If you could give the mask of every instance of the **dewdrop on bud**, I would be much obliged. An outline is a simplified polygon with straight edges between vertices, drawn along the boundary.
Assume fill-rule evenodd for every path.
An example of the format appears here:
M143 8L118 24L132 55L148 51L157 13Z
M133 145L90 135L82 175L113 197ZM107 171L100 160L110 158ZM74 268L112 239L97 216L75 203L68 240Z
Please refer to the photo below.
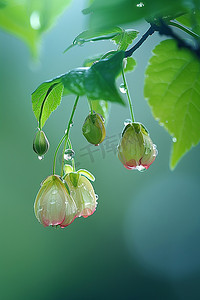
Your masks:
M106 133L103 119L100 114L94 113L93 114L89 114L85 120L85 121L82 128L82 132L84 136L87 140L90 143L96 145L100 145L98 144L102 143L105 138Z
M42 130L38 130L35 136L33 143L33 150L37 153L39 158L43 157L44 154L46 154L49 148L49 143L47 138L45 134Z
M119 160L121 161L125 168L130 169L136 169L140 171L145 171L143 170L148 169L155 159L157 155L157 150L156 145L154 145L150 137L148 132L144 126L140 123L135 122L127 124L123 131L121 139L117 149Z

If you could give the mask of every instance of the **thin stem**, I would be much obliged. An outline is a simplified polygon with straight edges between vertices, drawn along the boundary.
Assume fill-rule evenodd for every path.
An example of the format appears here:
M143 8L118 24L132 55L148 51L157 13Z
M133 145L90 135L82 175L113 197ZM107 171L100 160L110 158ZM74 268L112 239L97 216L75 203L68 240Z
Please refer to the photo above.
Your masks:
M136 51L144 42L147 38L155 32L155 31L152 25L151 25L149 29L147 31L141 38L133 47L126 51L125 52L125 57L128 57L132 55L134 51Z
M199 60L200 56L200 46L196 47L198 48L192 46L184 40L182 39L175 33L173 31L168 25L164 23L162 19L160 20L160 24L158 25L153 24L154 30L159 32L160 35L164 35L169 36L174 39L177 43L178 48L188 49L190 51L198 57Z
M91 115L93 115L92 101L88 99L89 108L90 108Z
M200 37L200 36L196 34L192 31L183 26L179 23L177 23L173 21L169 21L168 25L170 25L178 28L182 30L193 37L197 39L199 39Z
M70 126L72 122L73 118L77 105L79 98L79 94L76 98L73 108L68 125L66 132L60 141L57 147L54 155L53 168L53 174L55 174L56 163L56 159L58 151L63 141L65 140L65 143L64 148L62 154L62 160L61 173L61 177L63 173L64 161L64 154L66 146L67 141L69 136Z
M125 88L128 100L131 117L133 123L134 121L134 115L132 102L131 100L129 91L125 75L124 70L122 67L122 76L124 84L124 88Z
M76 159L72 158L72 162L73 172L75 172L75 160ZM70 138L68 138L68 145L71 150L73 150Z

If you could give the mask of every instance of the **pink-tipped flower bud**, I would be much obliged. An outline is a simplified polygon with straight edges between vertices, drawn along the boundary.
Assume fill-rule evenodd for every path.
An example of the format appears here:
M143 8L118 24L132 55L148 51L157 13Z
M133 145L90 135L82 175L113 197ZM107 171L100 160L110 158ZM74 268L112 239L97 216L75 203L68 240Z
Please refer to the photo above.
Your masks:
M36 197L34 206L35 214L38 220L44 227L49 226L55 226L60 225L60 227L64 227L72 223L75 218L77 213L77 209L76 205L74 201L69 194L67 189L63 181L56 175L53 175L48 177L44 180L40 189Z
M93 114L89 114L85 120L85 121L82 128L82 132L85 137L89 143L96 145L102 143L105 138L106 132L103 119L100 114L94 113Z
M140 123L135 122L127 124L123 131L121 139L117 149L119 158L125 168L130 169L136 169L142 171L149 168L150 165L152 164L156 157L157 153L156 145L154 145L150 137L148 132L144 126Z
M77 217L81 217L82 216L85 218L91 215L95 212L97 204L97 196L96 196L92 185L88 179L83 174L85 174L82 169L81 171L68 173L65 177L65 181L67 182L70 192L71 197L73 198L76 204L77 208ZM86 173L87 171L84 170ZM88 176L87 173L86 176Z

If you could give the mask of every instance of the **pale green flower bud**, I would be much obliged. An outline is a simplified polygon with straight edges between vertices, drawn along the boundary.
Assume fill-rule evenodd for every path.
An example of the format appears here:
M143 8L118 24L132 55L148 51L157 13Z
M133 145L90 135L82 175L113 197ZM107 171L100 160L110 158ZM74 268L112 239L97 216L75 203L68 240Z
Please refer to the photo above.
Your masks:
M77 217L83 216L85 218L93 214L96 209L97 203L97 198L94 191L93 187L89 180L84 176L81 175L81 169L80 172L72 172L68 174L65 176L65 180L67 183L70 191L70 195L74 200L76 204L77 208Z
M127 169L136 169L140 171L145 170L143 169L148 169L155 159L157 154L157 150L150 137L145 127L140 123L133 122L135 123L129 123L125 128L122 133L122 137L118 146L118 156L120 160Z
M34 206L35 214L39 222L44 226L55 226L60 225L62 228L72 223L76 216L77 210L76 204L69 194L67 190L63 181L56 175L53 175L48 177L44 180L40 189L36 197Z

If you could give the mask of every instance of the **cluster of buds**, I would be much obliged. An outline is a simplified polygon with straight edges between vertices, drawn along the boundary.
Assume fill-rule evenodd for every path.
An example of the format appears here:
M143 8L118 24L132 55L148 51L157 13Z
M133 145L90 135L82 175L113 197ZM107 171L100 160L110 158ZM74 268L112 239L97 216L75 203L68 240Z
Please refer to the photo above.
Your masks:
M136 169L142 171L149 168L149 167L154 161L156 157L157 153L156 145L152 141L147 130L144 125L140 123L133 122L127 124L123 130L121 139L117 149L118 153L119 160L121 161L125 168L130 169Z
M95 212L97 204L97 197L92 186L92 185L88 179L95 181L94 176L86 170L80 170L76 172L72 172L72 167L69 165L65 165L65 175L63 181L58 175L52 175L48 177L43 181L40 189L36 197L34 208L35 214L38 220L44 227L49 226L59 226L63 228L71 224L75 219L75 218L83 216L85 218L91 215Z

